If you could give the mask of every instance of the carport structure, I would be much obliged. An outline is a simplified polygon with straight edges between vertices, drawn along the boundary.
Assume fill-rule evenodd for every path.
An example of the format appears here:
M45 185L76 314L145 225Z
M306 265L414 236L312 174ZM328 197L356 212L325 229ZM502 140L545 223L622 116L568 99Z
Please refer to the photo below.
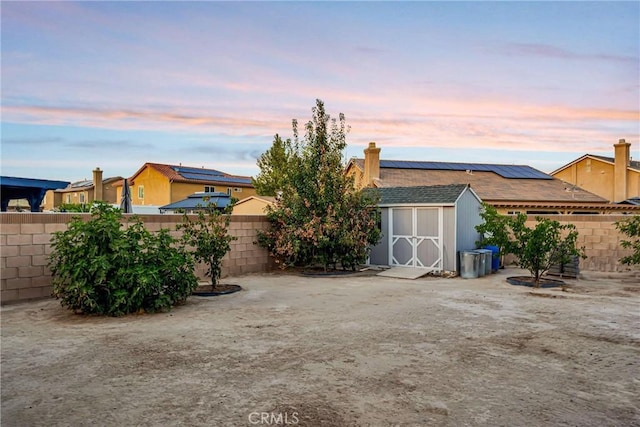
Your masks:
M480 236L474 227L482 222L480 215L482 206L480 199L468 184L449 185L378 188L374 190L380 197L382 239L372 250L370 256L370 264L424 269L429 272L458 271L458 251L475 249Z
M0 207L3 212L7 211L10 200L21 199L26 199L29 203L31 212L39 212L45 195L48 190L54 190L66 187L70 182L14 177L0 176L0 188L1 200Z

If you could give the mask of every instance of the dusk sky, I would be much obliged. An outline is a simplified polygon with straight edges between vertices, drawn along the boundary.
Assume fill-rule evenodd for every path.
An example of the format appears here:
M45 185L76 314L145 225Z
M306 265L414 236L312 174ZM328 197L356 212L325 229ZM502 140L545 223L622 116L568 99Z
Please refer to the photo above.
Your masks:
M21 2L1 1L2 175L73 181L91 177L91 169L100 166L106 176L130 176L147 161L208 167L240 175L257 174L256 158L271 146L274 134L292 137L291 120L309 121L316 97L323 100L329 115L345 114L350 130L345 158L362 157L367 142L374 141L382 148L381 159L524 164L549 172L587 153L613 156L613 144L623 137L632 144L632 157L640 160L640 6L638 2Z

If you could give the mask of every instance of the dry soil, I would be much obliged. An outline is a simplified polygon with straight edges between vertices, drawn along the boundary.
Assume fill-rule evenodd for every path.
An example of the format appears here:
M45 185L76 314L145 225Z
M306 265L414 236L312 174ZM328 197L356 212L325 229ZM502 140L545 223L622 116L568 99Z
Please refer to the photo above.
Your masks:
M51 300L2 307L1 315L1 422L3 426L238 426L267 425L334 426L619 426L640 425L640 286L637 276L603 276L569 282L571 288L538 291L505 283L506 275L522 275L522 270L508 270L476 280L432 278L408 280L377 277L369 274L335 277L305 277L293 274L252 275L227 281L243 285L244 291L220 297L193 297L169 313L111 318L83 317L70 313Z

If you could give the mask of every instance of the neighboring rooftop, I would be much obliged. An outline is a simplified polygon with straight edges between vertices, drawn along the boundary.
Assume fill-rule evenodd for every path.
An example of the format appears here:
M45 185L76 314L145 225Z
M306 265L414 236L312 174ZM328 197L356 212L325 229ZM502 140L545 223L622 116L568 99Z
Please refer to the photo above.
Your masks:
M129 179L134 180L137 175L146 167L151 167L167 177L170 181L177 182L213 184L217 183L222 184L231 184L246 187L252 187L251 177L247 176L233 175L214 169L198 168L179 165L172 165L153 163L147 162Z
M513 165L491 164L444 162L421 161L380 160L380 168L432 170L449 170L469 172L492 172L504 178L511 179L554 179L550 175L526 165ZM363 162L363 159L357 159Z
M470 184L476 194L483 200L489 202L507 201L564 202L579 202L608 203L606 199L544 173L531 167L522 165L508 165L436 162L398 161L380 160L379 178L374 180L375 187L404 187L461 184ZM351 159L360 170L364 170L364 159Z
M58 192L71 192L90 189L94 187L94 183L93 180L82 180L81 181L71 182L67 187L60 189L54 191ZM103 184L114 183L123 179L122 177L118 176L116 177L110 177L102 180Z

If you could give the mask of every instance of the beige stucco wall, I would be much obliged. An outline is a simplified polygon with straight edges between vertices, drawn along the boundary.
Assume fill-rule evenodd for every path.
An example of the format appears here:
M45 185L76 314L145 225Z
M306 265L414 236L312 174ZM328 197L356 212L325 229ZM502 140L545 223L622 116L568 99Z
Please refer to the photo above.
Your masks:
M267 206L272 203L262 199L251 199L235 205L231 215L265 215Z
M572 165L553 175L555 177L569 183L595 194L608 200L613 200L614 196L614 166L610 164L593 159L587 158Z
M168 178L158 171L150 167L145 167L135 178L133 184L130 186L133 205L162 206L171 203L171 187ZM143 186L143 198L139 198L139 188Z
M553 176L604 198L610 201L614 201L614 165L594 159L586 158L556 173ZM631 169L627 169L627 198L640 197L640 172Z

